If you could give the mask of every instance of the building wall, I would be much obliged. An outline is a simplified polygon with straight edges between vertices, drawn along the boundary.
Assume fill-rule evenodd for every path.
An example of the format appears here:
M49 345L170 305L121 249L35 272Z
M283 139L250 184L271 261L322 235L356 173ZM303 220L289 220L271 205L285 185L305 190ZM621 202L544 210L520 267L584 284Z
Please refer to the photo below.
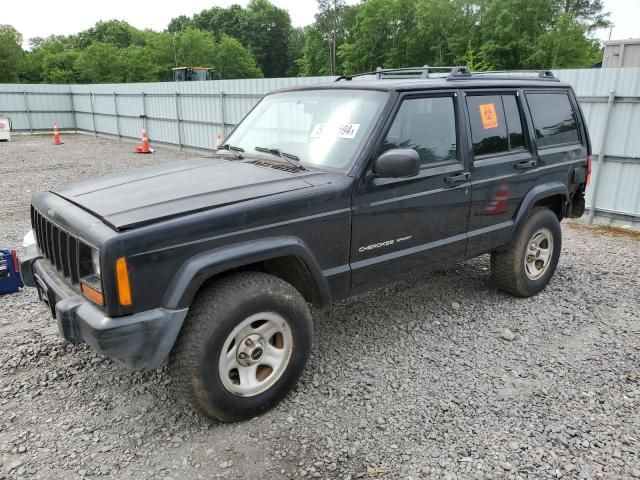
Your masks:
M602 68L633 67L640 67L640 39L635 39L617 42L605 42L605 44Z

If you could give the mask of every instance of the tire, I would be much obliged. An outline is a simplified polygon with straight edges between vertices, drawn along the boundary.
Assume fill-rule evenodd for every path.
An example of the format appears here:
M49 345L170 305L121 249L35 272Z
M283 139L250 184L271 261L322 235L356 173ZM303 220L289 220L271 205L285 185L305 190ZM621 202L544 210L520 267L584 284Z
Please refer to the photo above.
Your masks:
M505 250L491 252L491 272L493 282L498 289L518 297L529 297L537 294L547 286L555 271L560 257L562 237L559 219L551 210L541 207L535 207L524 221L513 244Z
M247 419L262 413L273 407L295 386L305 367L312 346L312 320L310 311L303 297L293 286L274 276L258 272L243 272L224 277L201 290L192 304L180 334L169 358L169 371L173 387L179 396L189 401L204 415L227 422Z

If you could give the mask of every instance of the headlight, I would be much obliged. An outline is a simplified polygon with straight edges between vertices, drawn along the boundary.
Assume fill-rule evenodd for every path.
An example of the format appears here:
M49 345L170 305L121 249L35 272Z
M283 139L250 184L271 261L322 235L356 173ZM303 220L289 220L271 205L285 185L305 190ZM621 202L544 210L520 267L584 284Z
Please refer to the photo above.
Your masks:
M101 273L100 266L100 257L99 252L96 248L91 248L91 260L93 268L93 272L96 276L100 277Z
M91 277L100 278L101 271L100 264L100 254L99 250L81 241L79 244L79 270L80 278Z
M100 255L99 250L80 241L79 249L80 267L80 289L84 295L99 305L104 305L104 298L102 292L100 260Z

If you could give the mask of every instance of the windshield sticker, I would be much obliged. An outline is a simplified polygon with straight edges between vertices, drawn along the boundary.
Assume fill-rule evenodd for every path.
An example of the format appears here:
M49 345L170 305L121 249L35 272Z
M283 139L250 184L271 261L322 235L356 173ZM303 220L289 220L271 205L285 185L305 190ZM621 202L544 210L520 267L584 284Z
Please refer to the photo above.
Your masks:
M324 136L324 132L325 128L324 124L317 124L313 129L310 135L310 138L319 138L323 136Z
M355 138L355 137L360 126L360 124L344 124L338 126L337 129L336 137L339 138L351 139Z
M341 124L334 126L328 126L324 124L317 124L312 130L310 134L310 138L323 138L321 137L330 138L353 139L356 137L360 124L354 124L348 123L346 124Z
M480 104L479 107L482 123L484 129L492 129L498 127L498 121L495 106L493 103L489 103L485 104Z

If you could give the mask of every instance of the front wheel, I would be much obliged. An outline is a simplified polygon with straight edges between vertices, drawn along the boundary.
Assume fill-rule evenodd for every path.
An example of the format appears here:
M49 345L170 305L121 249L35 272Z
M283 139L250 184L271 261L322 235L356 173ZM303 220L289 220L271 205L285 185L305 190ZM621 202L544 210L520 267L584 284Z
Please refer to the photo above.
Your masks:
M265 411L275 405L294 387L303 371L310 352L312 340L312 321L310 312L302 295L292 286L279 278L261 272L246 272L231 275L211 284L199 293L192 305L183 328L170 357L170 376L179 394L192 402L205 415L225 421L235 421L250 418Z
M493 282L499 289L516 296L527 297L535 295L547 286L556 269L560 255L562 238L559 220L551 210L544 208L534 208L530 213L521 226L514 243L507 250L491 252L491 270Z

